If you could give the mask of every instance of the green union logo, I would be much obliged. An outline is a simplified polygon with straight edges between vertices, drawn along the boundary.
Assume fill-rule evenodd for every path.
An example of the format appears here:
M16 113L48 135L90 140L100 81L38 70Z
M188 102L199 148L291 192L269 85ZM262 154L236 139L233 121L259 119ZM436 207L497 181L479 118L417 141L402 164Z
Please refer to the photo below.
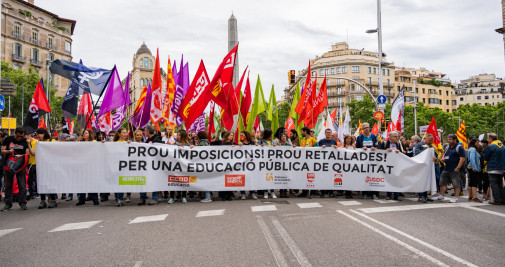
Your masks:
M120 176L119 179L119 185L145 185L146 183L146 177L144 176Z

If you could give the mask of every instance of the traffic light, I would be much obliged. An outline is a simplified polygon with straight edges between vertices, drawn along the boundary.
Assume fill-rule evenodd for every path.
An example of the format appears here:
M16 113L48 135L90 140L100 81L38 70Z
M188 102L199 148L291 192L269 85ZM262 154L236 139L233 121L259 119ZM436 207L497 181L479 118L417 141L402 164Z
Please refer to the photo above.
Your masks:
M295 76L295 70L290 70L288 74L289 78L289 85L291 85L295 84L296 77Z
M386 132L387 131L387 127L390 121L389 119L385 119L383 123L381 125L381 130L382 132Z

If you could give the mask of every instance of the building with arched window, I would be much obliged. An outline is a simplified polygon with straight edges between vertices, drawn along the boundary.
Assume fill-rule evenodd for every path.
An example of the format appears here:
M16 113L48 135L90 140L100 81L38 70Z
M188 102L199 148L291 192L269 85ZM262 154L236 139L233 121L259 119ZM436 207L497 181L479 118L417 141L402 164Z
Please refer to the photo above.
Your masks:
M129 83L130 89L130 97L131 101L130 110L129 110L131 115L135 107L144 87L152 83L154 71L154 67L156 58L152 54L149 48L143 43L136 52L133 56L132 63L132 69L130 72L130 79ZM165 93L166 87L166 73L161 67L160 69L162 84L162 95L166 94ZM123 84L127 80L123 79Z

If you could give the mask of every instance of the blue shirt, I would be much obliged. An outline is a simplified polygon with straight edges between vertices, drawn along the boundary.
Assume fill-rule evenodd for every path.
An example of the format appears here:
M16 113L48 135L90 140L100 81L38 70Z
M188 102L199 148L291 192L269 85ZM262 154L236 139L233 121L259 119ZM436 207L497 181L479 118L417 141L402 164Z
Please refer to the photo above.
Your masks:
M321 147L324 145L328 147L333 146L337 146L337 142L333 139L328 140L324 139L321 139L320 141L319 139L318 146Z
M444 171L454 171L457 166L458 166L460 158L464 158L466 157L465 153L465 149L461 146L457 145L453 147L449 147L445 153L444 158L445 156L445 164Z

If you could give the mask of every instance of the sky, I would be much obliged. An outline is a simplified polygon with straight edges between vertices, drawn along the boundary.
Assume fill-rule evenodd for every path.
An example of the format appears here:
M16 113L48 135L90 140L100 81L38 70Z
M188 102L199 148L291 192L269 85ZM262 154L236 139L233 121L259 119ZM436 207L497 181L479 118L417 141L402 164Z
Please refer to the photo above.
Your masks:
M284 94L283 90L288 84L288 71L292 69L299 70L306 68L309 60L330 50L333 42L348 41L350 48L378 51L377 34L366 34L365 30L377 28L377 0L282 1L233 1L221 0L205 1L119 0L93 0L79 1L57 0L35 0L36 5L60 16L77 21L73 37L72 51L73 61L81 59L88 66L111 68L116 65L123 79L131 69L134 54L144 41L154 55L159 47L161 68L166 69L168 56L179 63L182 53L189 64L191 80L202 59L211 78L228 50L228 20L233 12L238 22L240 76L245 67L249 65L251 85L253 89L259 74L266 99L273 84L278 101ZM422 0L382 0L382 15L383 49L389 61L400 67L421 67L444 73L454 82L482 73L494 73L499 77L505 77L503 36L494 30L502 27L501 0Z

